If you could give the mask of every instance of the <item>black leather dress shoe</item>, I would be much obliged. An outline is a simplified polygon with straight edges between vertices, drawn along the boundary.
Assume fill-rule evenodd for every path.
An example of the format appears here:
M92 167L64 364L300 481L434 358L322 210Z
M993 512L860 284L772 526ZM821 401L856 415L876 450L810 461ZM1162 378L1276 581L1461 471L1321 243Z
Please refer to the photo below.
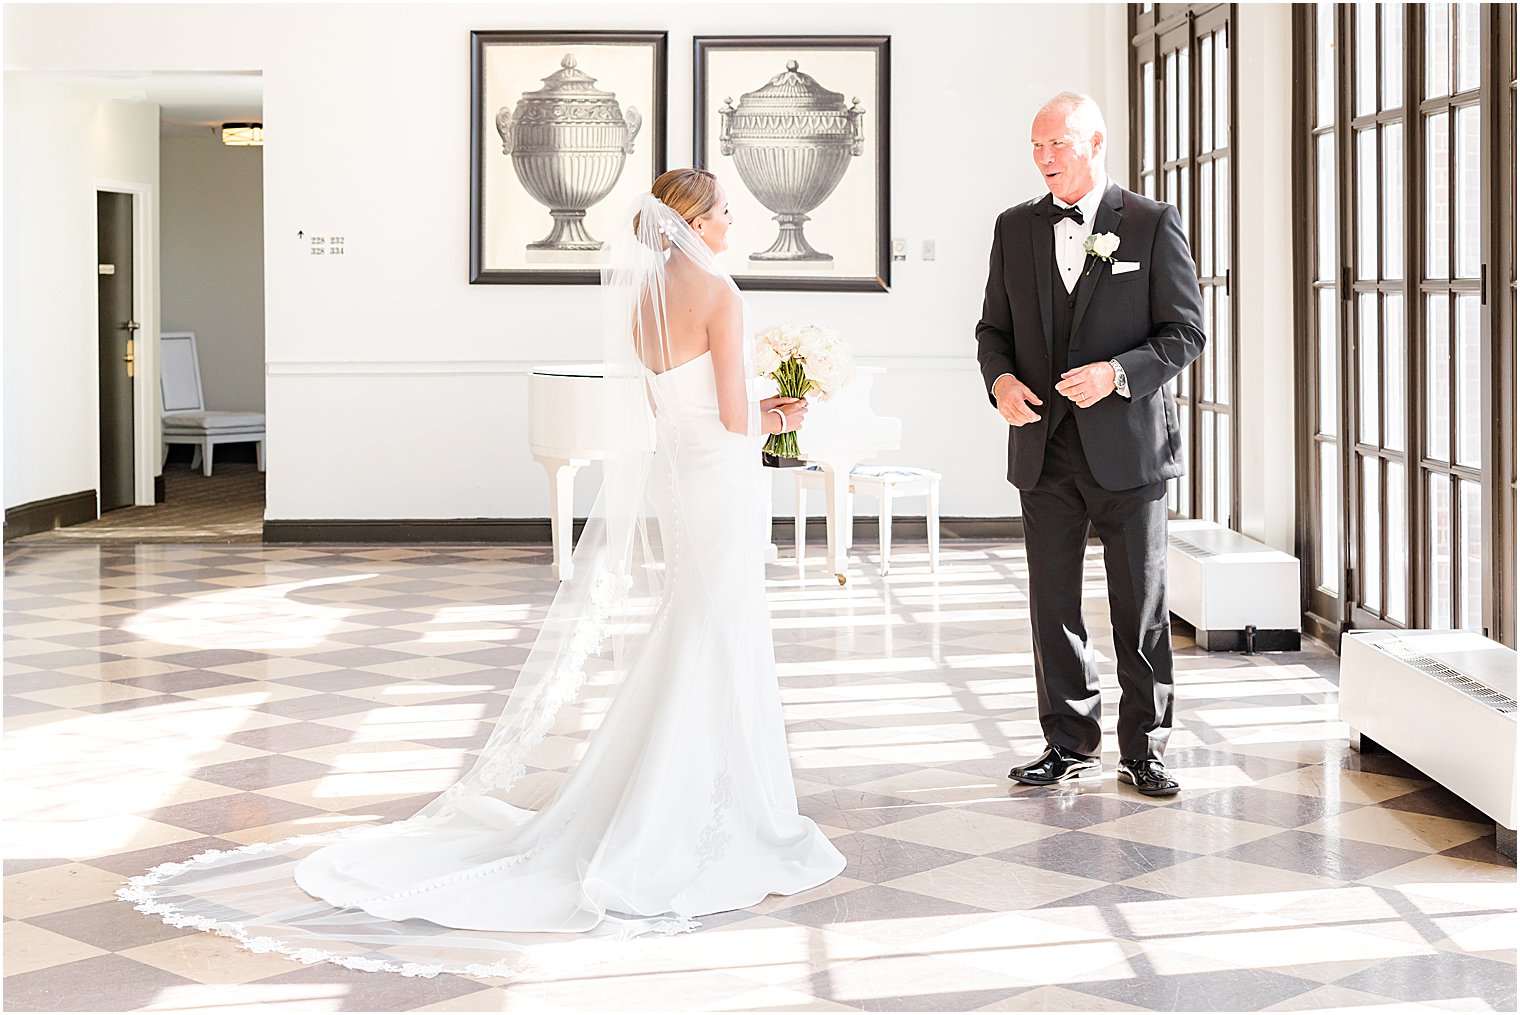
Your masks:
M1037 760L1025 765L1014 767L1009 774L1009 778L1022 784L1039 786L1050 785L1073 779L1083 779L1101 776L1101 763L1099 758L1080 755L1055 745L1049 745L1046 751Z
M1158 759L1121 759L1118 768L1118 777L1120 781L1130 783L1143 795L1158 797L1172 796L1179 792L1180 786L1168 773L1163 762Z

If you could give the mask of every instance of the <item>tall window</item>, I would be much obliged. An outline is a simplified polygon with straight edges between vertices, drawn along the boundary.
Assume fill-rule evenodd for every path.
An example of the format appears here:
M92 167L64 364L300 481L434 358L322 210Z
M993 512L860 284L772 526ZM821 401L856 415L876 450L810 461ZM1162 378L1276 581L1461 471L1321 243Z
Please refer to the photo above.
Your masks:
M1231 4L1147 4L1130 12L1132 108L1132 174L1141 193L1178 206L1199 271L1208 341L1200 358L1173 381L1187 465L1184 475L1169 483L1169 508L1177 516L1202 518L1233 526L1238 515L1237 475L1235 316L1229 287L1235 250L1234 183L1231 162L1235 101L1232 81Z
M1308 294L1298 307L1300 321L1307 311L1315 338L1311 359L1298 361L1317 375L1317 383L1309 388L1311 405L1299 408L1300 427L1307 421L1310 437L1307 450L1308 498L1300 497L1299 531L1309 530L1311 552L1301 552L1309 590L1307 605L1309 614L1323 618L1339 617L1343 571L1341 402L1340 366L1343 359L1338 282L1340 276L1337 120L1334 48L1336 9L1332 4L1317 4L1314 8L1313 70L1316 75L1308 120L1310 130L1307 151L1300 150L1298 164L1310 163L1313 182L1310 220L1313 224L1307 257Z
M1300 552L1307 566L1309 619L1330 633L1349 625L1486 630L1513 644L1514 452L1514 8L1506 5L1363 3L1296 8L1298 163L1306 168L1297 181L1300 363L1312 378L1300 416Z
M1405 255L1410 223L1406 223L1404 4L1359 3L1350 8L1353 36L1349 43L1356 71L1350 82L1350 148L1344 160L1350 175L1350 203L1342 206L1349 243L1344 252L1342 300L1351 303L1347 332L1354 354L1349 392L1351 420L1343 446L1350 455L1350 493L1359 510L1355 556L1360 568L1353 589L1357 610L1399 626L1410 626L1409 596L1414 558L1407 508L1410 494L1408 361L1406 281L1410 275Z
M1424 50L1420 77L1419 120L1424 141L1420 178L1425 218L1419 277L1424 347L1425 440L1418 476L1427 499L1423 531L1430 585L1426 626L1483 629L1483 477L1485 460L1483 406L1482 276L1485 270L1480 218L1486 174L1481 170L1482 114L1480 93L1481 21L1478 4L1428 6L1424 12Z

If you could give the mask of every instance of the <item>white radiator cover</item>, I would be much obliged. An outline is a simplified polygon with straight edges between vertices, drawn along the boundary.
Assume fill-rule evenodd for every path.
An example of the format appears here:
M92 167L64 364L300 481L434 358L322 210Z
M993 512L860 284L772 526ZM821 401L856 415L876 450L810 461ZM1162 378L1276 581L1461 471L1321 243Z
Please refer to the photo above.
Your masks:
M1212 522L1175 519L1168 523L1168 608L1200 630L1243 630L1249 625L1261 630L1297 631L1301 629L1299 562L1295 557Z
M1454 631L1362 631L1348 633L1343 637L1340 685L1340 718L1360 734L1413 765L1508 829L1515 830L1517 810L1516 735L1517 655L1513 650L1474 633Z

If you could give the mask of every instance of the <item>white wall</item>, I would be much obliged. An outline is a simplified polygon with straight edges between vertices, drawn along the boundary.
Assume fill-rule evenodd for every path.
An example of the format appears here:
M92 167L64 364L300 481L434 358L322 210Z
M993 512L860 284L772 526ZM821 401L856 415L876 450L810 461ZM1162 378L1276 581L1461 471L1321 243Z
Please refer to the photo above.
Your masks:
M1041 99L1062 87L1091 91L1109 110L1115 176L1127 165L1125 17L1120 5L934 6L930 5L352 6L10 6L4 10L8 68L86 70L260 70L264 77L267 407L269 418L269 519L545 516L547 485L526 452L526 371L533 363L592 358L597 347L597 314L590 290L565 287L467 285L469 30L517 28L661 28L670 31L669 152L673 165L689 160L693 34L890 34L892 38L892 232L909 239L915 260L895 264L891 294L749 294L750 319L758 325L785 317L824 322L844 333L864 362L888 362L874 404L904 421L904 447L891 457L945 473L944 514L993 516L1014 513L1015 500L1004 480L1004 428L986 401L974 363L973 327L980 311L992 222L999 211L1041 189L1027 154L1027 126ZM300 232L346 236L345 257L308 257ZM937 261L915 259L924 238L937 240ZM583 483L577 510L589 507L590 483ZM1090 45L1051 45L1052 33ZM8 151L21 140L8 123Z
M261 147L224 146L209 129L197 137L165 137L161 139L161 305L164 331L195 331L206 405L217 410L264 410L263 160Z
M96 189L99 184L125 183L147 187L151 229L158 177L158 108L152 105L107 100L58 83L9 72L5 75L4 228L4 506L9 507L99 487ZM138 309L143 328L138 337L157 335L156 294Z

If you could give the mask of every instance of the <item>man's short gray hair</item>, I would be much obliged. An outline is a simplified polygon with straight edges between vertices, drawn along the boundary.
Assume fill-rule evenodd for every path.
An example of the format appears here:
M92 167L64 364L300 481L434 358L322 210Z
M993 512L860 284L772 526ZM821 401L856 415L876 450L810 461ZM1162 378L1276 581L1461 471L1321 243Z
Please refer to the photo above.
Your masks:
M1098 104L1093 98L1085 94L1072 91L1063 91L1053 96L1044 103L1036 114L1036 118L1048 112L1065 112L1073 126L1083 135L1102 134L1107 141L1107 132L1105 120Z

